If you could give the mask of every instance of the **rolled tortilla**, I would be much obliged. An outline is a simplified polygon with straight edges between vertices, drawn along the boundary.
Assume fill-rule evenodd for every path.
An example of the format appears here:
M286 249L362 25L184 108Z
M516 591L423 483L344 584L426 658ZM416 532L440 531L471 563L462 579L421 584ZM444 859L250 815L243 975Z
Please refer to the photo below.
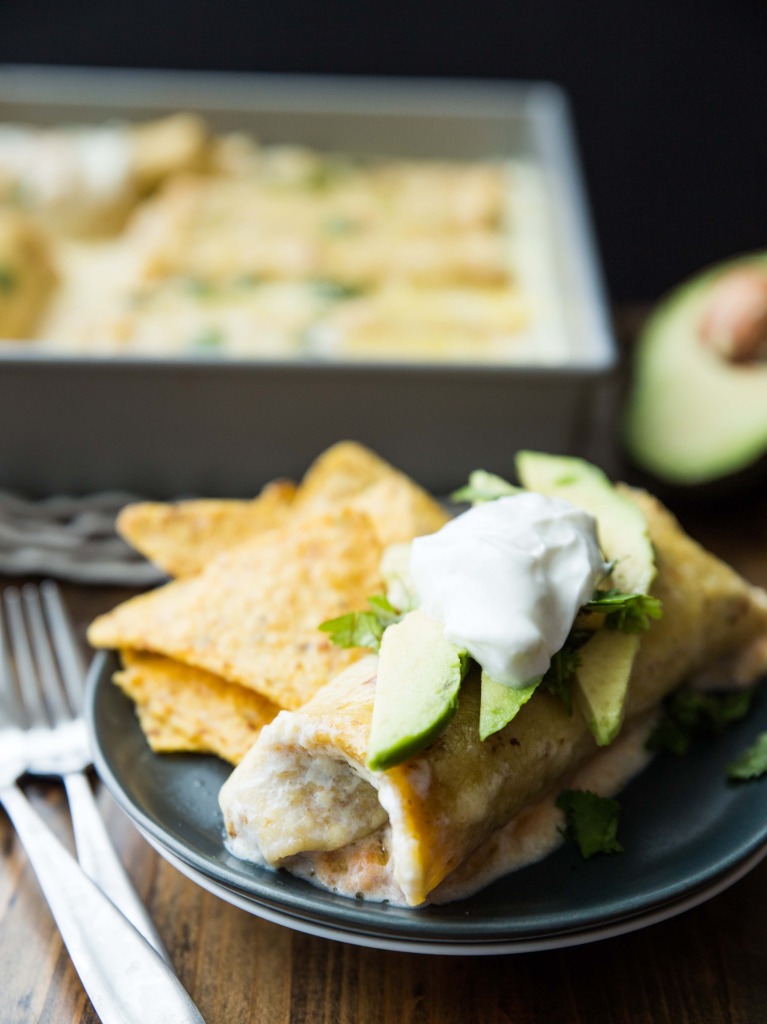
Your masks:
M479 853L503 829L543 798L559 790L598 750L580 713L569 715L560 700L540 690L507 727L482 743L478 734L479 681L476 673L462 685L459 710L447 728L427 750L388 772L373 773L364 766L375 691L376 659L373 655L350 667L296 712L280 712L223 787L220 798L232 852L238 856L292 869L334 888L418 906L436 887ZM642 492L630 492L646 515L657 558L655 593L663 602L665 616L644 634L631 678L624 736L679 684L727 658L734 672L743 664L751 675L764 666L747 655L767 637L767 596L690 539L665 509Z

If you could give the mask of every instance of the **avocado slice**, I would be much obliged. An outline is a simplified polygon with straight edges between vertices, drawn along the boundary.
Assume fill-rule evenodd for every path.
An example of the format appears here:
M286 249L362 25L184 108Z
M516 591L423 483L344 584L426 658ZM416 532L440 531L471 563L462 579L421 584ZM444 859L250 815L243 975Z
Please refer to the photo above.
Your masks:
M767 252L760 252L713 266L675 289L656 309L639 338L635 355L631 388L624 424L624 445L635 465L668 484L687 486L718 481L750 467L767 452L767 361L731 362L703 344L701 337L701 324L713 290L727 272L740 268L767 268Z
M611 575L615 587L625 592L647 593L655 574L655 561L644 515L638 506L615 488L604 472L593 464L579 458L522 451L516 457L517 473L524 486L530 490L549 496L561 498L595 516L600 545L605 556L616 563Z
M647 594L655 574L655 558L644 515L631 499L616 489L600 469L581 459L524 451L517 455L517 473L522 483L530 490L566 500L590 513L596 518L599 541L605 557L615 562L612 578L615 587L626 592ZM624 714L631 668L639 646L639 638L634 634L603 630L598 632L580 649L580 663L575 676L575 694L577 702L599 746L610 744L620 730Z
M577 704L599 746L609 745L617 737L623 723L628 691L628 685L634 660L638 652L640 639L636 634L621 633L608 630L598 630L580 651L580 663L575 674L574 692Z
M444 638L442 625L419 609L410 612L399 622L387 628L381 641L374 707L368 748L367 767L376 771L389 769L411 757L427 746L443 729L457 709L459 688L468 666L468 653Z
M483 741L506 726L513 719L524 704L530 699L540 683L540 677L524 687L516 688L499 683L483 671L481 675L481 690L479 728L480 738Z

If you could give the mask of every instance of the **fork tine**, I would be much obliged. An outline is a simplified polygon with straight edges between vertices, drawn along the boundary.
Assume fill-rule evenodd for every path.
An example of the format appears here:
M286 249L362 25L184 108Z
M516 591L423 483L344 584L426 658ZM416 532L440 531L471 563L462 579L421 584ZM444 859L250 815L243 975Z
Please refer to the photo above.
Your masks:
M45 580L40 587L40 593L48 622L54 650L55 650L62 679L69 699L69 703L73 713L77 714L81 711L84 699L86 671L82 655L57 585L52 580Z
M72 716L53 653L44 616L38 589L32 584L25 584L21 592L28 633L31 639L35 657L39 682L52 724L57 725L69 720Z
M29 640L23 617L20 594L16 587L8 587L3 593L3 597L10 641L10 648L19 686L19 693L27 721L28 726L41 726L47 724L47 713L39 689Z
M0 721L3 725L8 724L19 726L26 726L25 715L20 703L15 670L11 659L4 616L0 613Z

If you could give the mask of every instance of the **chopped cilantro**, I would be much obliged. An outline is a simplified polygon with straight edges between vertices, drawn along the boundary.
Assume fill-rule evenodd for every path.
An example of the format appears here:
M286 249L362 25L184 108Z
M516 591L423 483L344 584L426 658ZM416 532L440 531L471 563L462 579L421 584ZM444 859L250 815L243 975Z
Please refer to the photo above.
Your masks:
M580 662L579 649L592 635L586 631L572 630L560 651L556 652L552 658L549 668L543 677L541 685L549 692L562 700L569 714L573 713L573 700L571 682L571 678L577 669Z
M381 624L375 612L362 611L348 613L339 617L323 622L318 628L323 631L329 633L331 641L336 645L345 648L365 647L375 651L379 650L384 628Z
M745 690L722 693L707 693L689 689L682 689L675 692L666 702L663 717L648 739L647 748L654 751L666 750L680 757L688 751L693 740L696 736L718 734L724 731L728 725L744 718L750 709L753 698L753 690Z
M557 797L556 806L565 814L565 828L561 831L565 837L577 844L584 859L588 859L595 854L621 852L623 848L617 839L617 833L620 804L615 800L599 796L590 791L564 790Z
M653 751L666 751L677 756L683 756L688 751L692 741L692 735L671 716L667 715L661 719L648 738L646 745L647 749Z
M215 285L211 282L200 278L192 277L185 277L180 279L181 286L186 293L195 298L200 299L208 299L215 295L216 289Z
M400 612L391 604L387 596L383 595L376 595L368 598L368 601L378 618L382 626L386 627L398 621L402 616Z
M571 682L572 671L564 675L556 671L552 674L551 670L557 660L557 654L552 660L550 668L543 678L541 684L545 690L551 694L560 698L570 716L573 712L573 696Z
M625 594L616 590L601 592L596 592L592 599L582 608L582 612L600 612L605 614L605 627L626 632L639 632L650 627L650 618L659 618L662 613L661 601L641 594ZM561 698L570 715L573 709L572 677L580 665L579 649L593 636L592 630L572 628L562 648L552 658L549 668L543 678L542 685L547 691Z
M475 470L470 474L468 484L451 494L450 499L455 502L463 502L480 503L495 500L501 497L521 493L522 489L513 485L498 475L482 470Z
M767 732L763 732L757 738L742 754L727 766L727 774L731 779L743 781L759 777L767 772Z
M202 329L190 339L190 347L202 350L213 350L222 346L225 339L224 333L220 329L212 327Z
M351 161L342 158L328 157L317 161L309 170L304 180L305 186L316 191L324 191L336 185L344 176L348 175L352 168Z
M341 215L337 215L328 218L323 225L323 230L325 234L334 237L342 237L352 235L358 233L360 229L360 222L348 216Z
M0 266L0 294L8 294L13 291L17 283L17 278L15 273L10 267L4 266Z
M360 296L365 293L365 288L359 284L347 283L339 281L327 279L316 279L311 282L311 286L319 297L333 301L338 301L355 298Z
M640 633L650 628L650 619L659 620L662 616L662 605L659 599L645 594L637 593L628 594L617 590L596 591L588 603L583 606L583 611L604 613L607 628L629 633Z
M378 652L384 630L390 625L400 620L402 616L390 603L385 595L376 595L367 599L373 611L364 611L352 612L324 622L317 628L330 634L331 641L338 646L345 648L364 647Z

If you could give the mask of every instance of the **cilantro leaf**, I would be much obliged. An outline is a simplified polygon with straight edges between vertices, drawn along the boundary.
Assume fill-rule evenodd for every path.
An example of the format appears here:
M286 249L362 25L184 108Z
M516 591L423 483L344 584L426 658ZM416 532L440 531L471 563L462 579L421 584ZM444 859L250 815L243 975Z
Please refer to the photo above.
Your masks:
M727 766L727 775L733 780L746 780L758 777L767 773L767 732L763 732L757 737L756 741L743 751L740 756Z
M656 751L666 750L680 757L688 752L694 737L705 735L715 735L722 732L732 723L743 719L750 709L753 698L753 690L748 690L720 693L709 693L688 689L682 689L675 692L666 702L663 717L648 739L646 748Z
M383 628L374 612L362 611L348 613L320 624L319 629L330 634L330 639L335 645L345 648L365 647L378 652L383 632Z
M692 735L671 716L665 715L651 733L646 742L646 748L651 751L666 751L680 757L687 753L692 741Z
M192 337L189 342L189 347L200 350L214 350L222 346L225 340L225 336L222 330L216 327L207 327L203 328Z
M550 694L560 697L570 715L573 711L573 700L571 682L571 677L576 671L580 663L579 649L590 638L591 633L580 630L572 630L568 636L562 648L553 655L549 668L542 678L541 684Z
M322 229L325 234L332 237L343 237L359 233L363 225L357 220L351 217L338 214L330 217L322 224Z
M198 299L209 299L215 296L216 292L216 285L212 282L205 279L193 277L183 277L179 279L179 283L184 291L189 295Z
M662 605L659 599L640 593L626 593L616 590L595 591L592 597L581 609L586 612L597 612L605 614L605 624L608 628L630 633L640 633L650 628L650 619L659 620L663 615Z
M314 279L310 283L312 289L317 297L326 300L336 302L359 297L365 293L365 287L359 284L328 279Z
M588 859L595 854L621 852L623 848L617 839L617 833L620 804L615 800L599 796L590 791L564 790L557 797L556 806L565 813L565 827L562 833L565 837L577 844L584 859Z
M482 470L475 470L470 474L468 484L449 495L452 502L460 502L481 503L495 500L501 497L522 493L522 489L513 485L498 475Z
M550 668L544 676L541 683L544 689L551 694L561 699L569 715L573 714L573 697L570 679L574 669L562 671L558 668L552 669L558 661L558 654L554 654ZM576 661L575 668L578 662Z
M373 611L355 611L326 621L319 625L318 629L330 634L331 642L343 648L365 647L378 652L384 630L390 625L402 619L402 614L393 607L385 595L375 595L367 599Z
M384 628L398 621L402 618L402 614L392 605L387 596L382 594L373 596L368 598L368 602L371 606L380 623Z

